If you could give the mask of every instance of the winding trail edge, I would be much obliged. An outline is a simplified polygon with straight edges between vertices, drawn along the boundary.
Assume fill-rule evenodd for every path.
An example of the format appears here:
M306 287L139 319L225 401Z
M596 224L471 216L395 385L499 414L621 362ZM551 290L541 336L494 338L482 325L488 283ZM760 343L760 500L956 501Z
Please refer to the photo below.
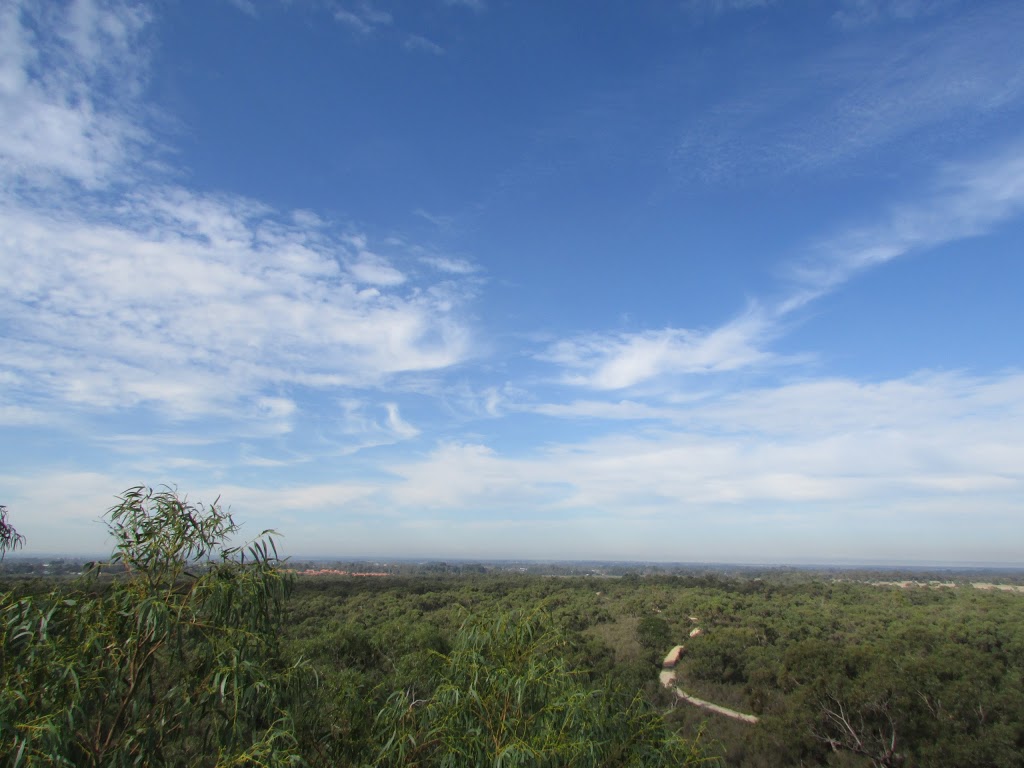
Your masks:
M742 713L692 696L675 685L676 679L675 671L670 670L662 670L659 675L659 681L664 688L671 688L679 699L693 705L727 717L749 723L756 723L760 721L756 715Z

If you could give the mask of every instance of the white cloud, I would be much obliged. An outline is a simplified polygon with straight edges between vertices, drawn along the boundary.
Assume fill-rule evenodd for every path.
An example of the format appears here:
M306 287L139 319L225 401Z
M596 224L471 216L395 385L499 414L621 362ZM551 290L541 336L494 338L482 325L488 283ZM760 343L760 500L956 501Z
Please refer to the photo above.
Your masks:
M394 19L389 12L379 10L369 3L364 2L357 5L346 7L335 8L334 15L335 20L352 28L362 34L369 34L379 27L390 25Z
M503 508L528 503L539 509L597 509L623 517L633 513L706 518L709 505L752 503L742 514L756 515L757 505L790 502L826 502L840 505L885 500L895 511L924 494L1013 495L1024 489L1020 459L1024 446L1024 375L1012 374L983 378L949 374L923 374L910 378L863 384L848 380L800 383L733 394L675 409L674 426L667 422L643 431L616 432L587 441L549 445L523 457L504 456L481 444L443 444L424 461L393 468L404 480L393 490L393 500L402 506L442 508Z
M931 248L948 242L986 234L1002 223L1024 210L1024 144L1019 142L982 161L947 165L934 187L925 193L923 201L894 207L881 224L848 230L819 243L810 256L794 264L791 274L799 287L777 308L778 314L785 314L832 290L859 272L915 251Z
M771 356L758 348L769 330L765 317L756 309L751 309L729 323L711 331L697 331L672 328L628 334L604 335L590 335L562 341L551 346L544 354L543 359L562 365L568 370L565 383L605 390L626 388L666 375L730 371L767 361Z
M678 418L679 414L675 409L655 406L641 402L626 400L611 402L596 400L576 401L564 403L545 403L529 405L520 405L515 409L553 417L620 421L671 420Z
M255 17L258 15L254 3L250 0L226 0L228 2L242 12L251 17Z
M644 427L616 428L602 436L529 447L524 452L500 451L480 441L443 442L421 459L409 457L387 465L387 475L325 483L297 483L273 489L238 483L191 482L190 496L209 502L217 495L252 527L282 527L292 552L337 552L351 544L353 551L446 556L457 550L481 556L639 556L678 559L775 559L826 552L828 556L969 559L949 544L950 526L988 526L989 531L1013 530L1024 485L1024 375L1018 372L984 377L935 372L871 383L835 378L708 396L694 403L657 406L674 414ZM132 475L58 474L1 478L16 522L32 520L31 532L71 522L79 536L111 502L111 491L139 482ZM373 432L393 441L414 435L395 403L351 402L351 427L364 437ZM880 529L947 531L929 543L923 535L891 552L876 541ZM647 416L639 404L624 401L625 416ZM1018 544L1003 547L1007 561L1024 556ZM454 526L464 533L457 543L442 535ZM256 463L272 471L280 462L261 461ZM668 530L680 530L680 539L663 535ZM589 416L583 406L573 417Z
M127 174L126 162L148 139L145 132L131 116L130 104L141 88L143 67L137 38L148 20L148 13L138 6L117 2L96 3L89 0L78 0L62 9L46 4L8 2L0 10L0 174L12 180L47 186L69 179L91 189L103 187Z
M349 251L344 242L285 223L251 202L229 198L205 198L172 188L149 190L125 200L117 224L95 222L89 212L52 214L11 206L0 212L0 288L6 296L0 316L13 332L1 341L0 367L28 380L38 391L65 402L103 409L154 403L169 417L185 417L231 409L244 399L261 397L263 388L297 384L320 387L378 383L392 374L443 368L463 360L470 349L469 332L455 316L459 294L451 286L439 295L415 287L403 293L384 290L400 285L405 278L382 260ZM347 261L360 280L373 282L377 288L363 291L338 264Z
M149 13L144 7L115 0L74 0L69 4L64 26L58 28L60 33L71 45L78 57L78 63L84 65L91 72L110 67L113 60L119 59L133 63L138 60L130 50L143 26L150 21Z
M921 15L928 15L952 4L955 0L888 0L842 0L840 8L834 12L833 19L841 27L854 28L885 20L907 21Z
M0 426L16 427L21 426L36 426L50 424L56 421L53 414L33 407L0 403Z
M212 489L205 492L206 497L214 498L210 494L219 495L226 504L230 505L233 513L238 515L240 521L267 520L279 519L282 511L306 510L337 510L356 499L372 494L376 490L370 485L351 483L328 483L272 489L257 488L234 485L227 485L216 491Z
M410 51L416 51L428 53L434 55L442 55L446 52L441 46L427 38L420 35L409 35L403 43L403 47Z
M402 482L391 490L389 495L399 507L443 509L471 507L479 502L490 509L500 509L528 500L541 501L532 487L538 478L529 476L534 465L530 462L517 462L499 457L493 450L484 445L451 443L442 445L424 461L404 463L392 467L391 471L402 478Z
M283 418L292 415L296 410L296 403L290 399L278 397L262 397L258 399L257 404L261 414L269 418Z
M149 16L135 4L78 0L62 7L10 2L0 9L0 273L0 321L7 329L0 341L0 375L18 377L20 392L34 392L32 399L3 404L5 421L37 419L36 409L84 411L150 407L169 420L214 415L254 420L267 435L287 432L299 406L289 389L379 385L396 374L436 370L461 362L470 352L470 333L457 314L470 294L449 278L442 285L415 283L385 258L371 252L365 234L338 235L314 213L303 210L283 215L258 202L232 195L198 195L183 187L142 182L137 145L149 139L133 116L146 75L146 49L140 40ZM367 25L387 24L391 16L364 2L352 11ZM421 250L410 245L403 255L409 260L420 257Z
M349 265L349 271L358 281L376 286L395 286L400 285L406 281L405 275L390 265L386 259L377 255L365 251L360 253L355 261Z
M453 226L455 221L454 217L434 214L420 208L413 210L413 214L429 222L442 231L450 230Z
M474 274L480 270L477 266L466 260L449 257L433 256L426 256L419 259L424 263L440 271L455 275L467 275Z
M361 400L351 398L340 401L341 412L338 417L338 428L343 437L333 439L342 455L348 455L356 453L367 448L390 445L418 437L420 431L402 418L398 404L389 401L378 405Z
M395 435L403 439L410 439L420 434L419 430L401 418L398 405L394 403L386 403L385 408L387 415L387 422L388 426Z

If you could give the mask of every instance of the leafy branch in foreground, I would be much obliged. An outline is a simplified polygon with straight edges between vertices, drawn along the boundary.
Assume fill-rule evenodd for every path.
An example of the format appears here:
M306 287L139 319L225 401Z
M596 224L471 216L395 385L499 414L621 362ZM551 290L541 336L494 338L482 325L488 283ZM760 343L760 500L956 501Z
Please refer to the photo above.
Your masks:
M13 756L12 765L122 766L135 765L284 765L299 762L289 705L307 677L304 663L283 663L278 638L290 577L281 568L271 530L244 545L231 544L239 529L229 511L218 505L193 504L173 490L138 487L126 490L105 517L116 546L108 563L94 565L85 579L74 586L32 596L3 595L0 605L0 671L0 752ZM124 566L126 574L107 576L116 563Z
M12 551L24 546L25 541L25 537L17 532L17 531L10 523L8 519L8 511L6 506L0 505L0 561L8 551Z

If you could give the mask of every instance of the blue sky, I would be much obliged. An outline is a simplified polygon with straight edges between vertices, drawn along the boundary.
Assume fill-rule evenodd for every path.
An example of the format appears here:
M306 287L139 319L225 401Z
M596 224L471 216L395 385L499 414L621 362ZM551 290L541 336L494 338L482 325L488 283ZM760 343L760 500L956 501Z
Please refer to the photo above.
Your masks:
M102 552L107 547L99 517L123 488L171 483L198 502L221 498L252 533L276 527L290 553L309 556L784 562L861 561L1024 564L1024 263L1024 5L1017 2L881 0L692 0L525 2L494 0L231 0L153 3L0 1L0 497L34 552Z

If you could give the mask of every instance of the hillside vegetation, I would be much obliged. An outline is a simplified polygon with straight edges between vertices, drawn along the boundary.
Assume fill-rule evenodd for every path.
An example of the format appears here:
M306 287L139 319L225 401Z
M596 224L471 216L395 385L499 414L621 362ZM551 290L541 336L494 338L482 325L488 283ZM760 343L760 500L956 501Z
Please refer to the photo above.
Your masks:
M966 579L951 586L859 580L785 571L736 576L623 573L615 576L544 576L481 566L424 568L421 572L360 577L337 575L298 576L278 560L270 531L245 546L233 543L238 527L223 508L190 504L172 491L128 490L106 518L116 545L111 558L73 579L9 579L1 594L0 751L9 765L622 766L734 765L739 766L1024 766L1024 594L972 588ZM756 724L733 720L681 702L657 682L662 657L676 643L686 647L676 671L678 686L707 701L759 716Z

